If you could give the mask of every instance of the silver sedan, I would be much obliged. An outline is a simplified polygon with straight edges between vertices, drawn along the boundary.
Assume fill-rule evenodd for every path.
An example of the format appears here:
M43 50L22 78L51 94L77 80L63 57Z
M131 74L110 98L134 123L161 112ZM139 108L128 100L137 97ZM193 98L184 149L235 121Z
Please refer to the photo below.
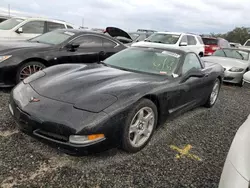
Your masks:
M225 163L224 166L219 185L219 188L249 188L250 186L250 153L250 147L249 149L250 141L250 114L247 119L237 132L234 139L232 143Z
M249 70L250 66L250 57L249 52L250 54L250 48L249 50L245 49L241 49L237 48L233 49L234 48L229 48L227 49L220 49L215 52L212 56L202 57L203 61L218 63L224 67L224 82L235 83L241 85L243 84L243 74Z

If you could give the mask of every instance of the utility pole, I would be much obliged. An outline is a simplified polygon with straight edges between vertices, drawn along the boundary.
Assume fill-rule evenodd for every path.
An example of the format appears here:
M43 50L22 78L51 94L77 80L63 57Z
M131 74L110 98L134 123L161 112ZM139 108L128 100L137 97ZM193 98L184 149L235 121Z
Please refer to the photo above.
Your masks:
M8 4L8 14L10 18L10 4Z

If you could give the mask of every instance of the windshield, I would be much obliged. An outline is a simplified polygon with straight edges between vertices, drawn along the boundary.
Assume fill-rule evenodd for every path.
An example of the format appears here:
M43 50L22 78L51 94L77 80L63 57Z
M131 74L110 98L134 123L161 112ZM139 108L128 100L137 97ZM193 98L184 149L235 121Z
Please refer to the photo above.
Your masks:
M5 21L0 23L0 29L3 30L9 30L13 28L25 20L18 18L12 18L10 19L9 19Z
M63 43L65 41L71 37L75 35L75 33L67 31L56 30L56 31L49 32L34 38L29 41L31 41L41 43L50 44L55 45Z
M249 52L240 50L234 50L238 52L236 53L239 53L243 59L244 60L249 60Z
M171 75L174 71L180 59L181 55L177 53L172 52L163 50L159 50L151 49L153 50L138 48L128 48L116 54L105 60L105 64L113 66L119 69L123 69L133 71L139 71L139 72L155 74L162 75Z
M170 34L157 33L153 34L144 41L153 42L159 43L170 44L176 44L180 37L180 35Z
M207 38L202 38L204 44L207 45L218 45L218 40L217 39Z

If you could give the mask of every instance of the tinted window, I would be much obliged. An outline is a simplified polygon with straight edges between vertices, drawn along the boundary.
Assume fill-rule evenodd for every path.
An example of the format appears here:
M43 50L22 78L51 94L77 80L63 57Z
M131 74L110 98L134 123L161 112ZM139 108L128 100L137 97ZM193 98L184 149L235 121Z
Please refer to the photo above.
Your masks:
M73 41L74 43L79 44L80 44L80 47L102 47L102 38L95 36L84 36L80 37Z
M2 22L6 20L5 18L0 18L0 22Z
M53 22L47 22L48 30L48 31L52 31L58 29L63 29L66 27L62 24L61 24Z
M156 34L153 34L149 37L148 37L146 41L159 43L170 44L176 44L179 39L180 35L172 34L158 33L154 33Z
M204 44L207 45L218 45L218 40L217 39L209 38L202 38Z
M213 56L216 56L225 57L225 54L223 50L216 50L213 54Z
M73 29L73 27L68 25L67 26L68 29Z
M202 68L200 62L198 58L195 54L192 53L188 54L185 58L185 59L182 69L182 74L184 74L193 68L200 69Z
M107 59L106 58L105 63L111 66L115 67L119 69L124 69L132 71L136 71L146 73L150 73L162 75L171 75L174 71L181 57L181 54L176 53L164 50L147 49L143 48L128 48L126 49L113 55Z
M103 38L103 46L106 47L115 47L116 45L116 43L110 40Z
M188 35L187 38L188 41L188 45L196 45L197 44L196 40L194 36Z
M67 40L71 37L75 35L75 33L67 31L57 30L55 31L49 32L34 38L29 41L32 41L42 43L50 44L55 45L60 44L66 41Z
M13 28L25 20L17 18L13 18L8 20L7 20L1 23L0 24L0 29L3 30L9 30Z
M22 26L23 30L23 33L38 34L42 34L44 31L44 23L46 22L42 21L31 21L27 23Z
M183 37L182 35L181 42L182 43L183 42L187 43L187 36L185 34Z

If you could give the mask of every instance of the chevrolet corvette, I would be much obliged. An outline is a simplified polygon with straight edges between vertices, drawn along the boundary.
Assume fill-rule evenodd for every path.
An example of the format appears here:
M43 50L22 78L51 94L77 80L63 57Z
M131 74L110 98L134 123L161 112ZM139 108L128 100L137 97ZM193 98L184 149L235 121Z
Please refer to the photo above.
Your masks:
M128 152L137 152L146 146L153 134L156 127L168 117L173 115L182 113L195 107L203 105L210 108L215 104L218 97L223 76L223 69L221 65L213 63L203 63L195 53L181 50L164 48L155 48L150 45L146 47L134 47L128 48L108 58L103 62L88 64L67 64L50 67L36 73L25 79L12 90L10 97L9 109L20 129L37 137L55 144L67 150L77 152L93 148L100 148L104 146L118 145Z

